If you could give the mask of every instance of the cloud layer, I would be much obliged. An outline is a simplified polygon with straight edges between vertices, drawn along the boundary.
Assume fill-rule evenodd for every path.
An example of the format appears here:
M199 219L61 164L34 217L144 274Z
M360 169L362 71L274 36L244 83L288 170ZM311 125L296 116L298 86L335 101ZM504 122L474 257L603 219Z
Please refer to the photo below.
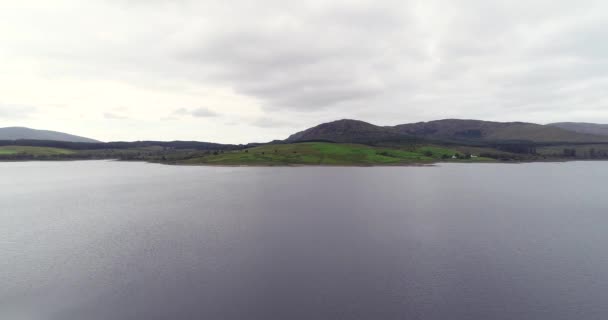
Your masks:
M71 131L105 140L132 138L131 128L136 127L141 139L200 139L233 142L282 138L293 131L336 118L358 118L384 125L451 117L542 122L565 121L608 122L608 44L608 4L601 1L526 1L492 2L480 0L292 1L204 1L174 0L136 1L106 0L92 1L58 0L52 7L45 1L25 1L0 4L0 71L0 95L7 106L34 106L29 108L0 107L0 125L8 125L28 113L27 124L45 128L70 127ZM127 103L129 117L112 110ZM119 127L116 120L131 122L129 127Z

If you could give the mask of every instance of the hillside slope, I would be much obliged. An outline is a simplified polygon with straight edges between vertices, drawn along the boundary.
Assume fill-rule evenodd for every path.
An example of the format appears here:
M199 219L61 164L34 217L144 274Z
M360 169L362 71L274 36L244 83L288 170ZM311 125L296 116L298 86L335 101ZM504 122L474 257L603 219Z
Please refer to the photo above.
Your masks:
M412 141L426 141L465 142L469 141L484 142L517 141L523 141L541 143L555 143L608 142L608 136L603 136L570 131L555 126L541 125L532 123L516 122L494 122L488 121L451 119L405 124L394 126L378 126L362 121L345 119L319 125L297 133L290 136L285 142L312 141L329 141L343 143L373 143L391 141L407 142Z
M387 141L403 139L412 139L409 135L399 132L392 127L384 127L378 126L365 122L357 120L345 119L322 124L294 134L286 139L287 142L308 141L328 141L346 143L366 143L380 141Z
M580 133L598 135L604 136L608 136L608 124L585 123L575 122L563 122L559 123L553 123L546 125L560 128L566 130Z
M77 142L94 143L99 141L92 139L55 131L43 130L39 130L23 127L6 127L4 128L0 128L0 140L47 140L58 141Z
M569 131L558 127L541 125L532 123L516 122L496 122L475 120L446 119L434 121L399 125L395 127L401 133L433 139L444 140L459 140L496 141L511 141L515 140L537 142L608 142L608 137L599 136Z

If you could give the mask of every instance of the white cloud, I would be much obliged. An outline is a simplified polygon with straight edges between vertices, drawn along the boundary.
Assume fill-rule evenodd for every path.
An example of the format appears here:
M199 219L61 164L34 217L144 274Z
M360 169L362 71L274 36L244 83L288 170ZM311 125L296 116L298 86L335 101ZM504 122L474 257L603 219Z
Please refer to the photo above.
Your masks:
M432 0L278 1L199 1L73 0L43 1L24 0L0 2L0 98L14 103L0 106L0 125L12 125L17 117L30 126L49 129L63 129L103 140L160 139L191 139L236 142L272 140L317 123L340 118L359 118L383 125L450 117L541 122L566 121L608 121L606 110L608 82L607 5L604 1L554 1L542 0L501 2L477 0L449 1ZM118 126L127 115L113 107L127 104L129 126ZM188 106L182 114L174 114L177 106Z
M123 115L110 112L105 112L104 114L104 118L108 119L117 120L121 120L128 119L128 117Z
M10 104L6 104L0 103L0 120L5 119L10 120L27 118L37 110L37 108L33 106L23 105Z
M203 118L208 117L217 117L219 114L206 108L200 107L202 108L197 108L191 111L191 115L195 117Z
M203 107L198 107L200 108L187 109L189 108L179 108L174 111L171 116L172 118L176 119L181 116L190 116L198 118L204 118L215 117L219 116L219 114L207 108Z
M287 127L294 125L291 122L274 119L272 118L265 117L263 118L259 118L252 122L252 125L257 127L266 128Z

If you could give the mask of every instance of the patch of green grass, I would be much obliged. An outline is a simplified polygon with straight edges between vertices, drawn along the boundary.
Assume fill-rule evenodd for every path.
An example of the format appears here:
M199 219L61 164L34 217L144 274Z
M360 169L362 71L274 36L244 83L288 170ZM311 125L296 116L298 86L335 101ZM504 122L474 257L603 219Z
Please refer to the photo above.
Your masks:
M314 142L306 143L266 145L243 150L204 155L190 159L175 162L181 164L239 165L351 165L393 165L417 163L429 163L441 160L444 154L451 156L457 153L456 151L432 146L426 146L409 150L353 144L345 144Z
M65 149L46 147L17 146L0 146L0 155L8 155L25 154L35 156L63 155L66 155L75 153L74 151Z
M485 162L496 161L493 159L479 156L480 151L476 150L463 150L455 149L457 150L448 149L436 146L423 146L415 148L416 152L419 152L425 155L436 159L440 159L446 161L450 161L481 162ZM457 155L463 156L466 154L473 156L468 159L452 159L452 156Z

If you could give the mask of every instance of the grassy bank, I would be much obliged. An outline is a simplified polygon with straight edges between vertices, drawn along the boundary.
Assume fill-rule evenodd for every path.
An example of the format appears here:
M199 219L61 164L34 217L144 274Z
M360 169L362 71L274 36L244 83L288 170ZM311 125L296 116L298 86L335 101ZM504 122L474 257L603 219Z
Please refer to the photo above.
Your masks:
M429 163L449 159L459 152L452 150L438 147L428 146L404 149L383 148L357 144L343 144L314 142L304 143L267 145L243 150L208 154L203 156L175 162L177 164L237 165L342 165L346 166L353 165L398 165L402 164ZM491 159L475 158L461 161L486 161Z
M0 156L5 155L19 155L19 154L35 156L47 156L68 155L73 154L76 152L71 150L65 149L46 147L17 146L0 146Z
M36 147L12 146L0 147L0 160L66 160L89 159L112 159L155 162L171 164L197 165L285 166L292 165L325 165L348 166L423 164L441 161L459 161L463 162L484 161L492 161L492 159L477 157L466 157L464 153L451 149L435 146L377 147L359 144L344 144L321 142L265 145L239 150L226 150L208 151L154 147L122 149L88 150L74 150L44 147ZM453 159L453 155L458 155L459 159Z

